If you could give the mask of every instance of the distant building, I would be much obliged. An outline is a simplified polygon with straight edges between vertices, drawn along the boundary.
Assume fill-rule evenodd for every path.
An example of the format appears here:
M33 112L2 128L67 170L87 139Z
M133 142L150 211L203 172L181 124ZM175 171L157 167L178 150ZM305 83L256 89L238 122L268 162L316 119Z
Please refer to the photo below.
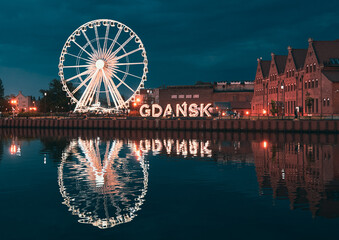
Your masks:
M30 111L30 108L36 105L33 103L32 98L32 96L24 96L20 90L19 93L15 98L16 102L16 108L15 106L16 111L23 112Z
M296 110L299 110L301 114L320 116L339 114L339 40L331 41L315 41L309 38L309 45L307 49L294 49L288 46L288 55L279 55L271 54L271 60L264 60L258 59L254 90L254 95L252 101L252 115L264 115L266 114L273 115L271 110L275 111L279 115L293 116Z
M206 82L198 82L194 85L167 86L165 87L153 89L142 89L139 96L143 99L143 103L151 104L156 103L165 108L167 104L171 104L174 109L176 104L183 104L185 101L188 105L195 103L199 105L211 103L214 108L218 108L224 111L229 110L239 112L240 114L244 114L251 109L251 100L253 96L254 87L254 83L246 81L242 82L216 82L212 83Z

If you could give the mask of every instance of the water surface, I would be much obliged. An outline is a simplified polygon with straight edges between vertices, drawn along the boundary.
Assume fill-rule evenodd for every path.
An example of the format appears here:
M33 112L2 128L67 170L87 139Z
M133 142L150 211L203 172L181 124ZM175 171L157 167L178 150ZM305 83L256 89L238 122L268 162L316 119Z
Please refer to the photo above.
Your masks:
M233 133L163 132L117 131L87 131L3 129L0 134L0 227L1 239L208 239L336 239L339 220L339 152L337 135L309 135Z

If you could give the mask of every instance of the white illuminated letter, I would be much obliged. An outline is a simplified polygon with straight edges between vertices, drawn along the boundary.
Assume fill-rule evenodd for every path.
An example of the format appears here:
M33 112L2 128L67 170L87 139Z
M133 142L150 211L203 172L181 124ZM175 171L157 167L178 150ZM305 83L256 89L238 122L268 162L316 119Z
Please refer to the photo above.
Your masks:
M211 115L209 111L208 112L209 107L213 104L210 103L208 104L204 107L204 104L201 104L200 107L200 116L203 117L204 115L205 112L207 117L211 117Z
M172 116L173 112L173 110L170 104L167 104L167 105L164 112L163 117L166 117L167 115Z
M153 104L152 107L152 117L160 117L162 114L163 110L161 106L157 104ZM158 109L158 111L156 114L156 109Z
M149 105L147 104L145 104L141 106L139 111L141 116L144 117L148 117L150 116L150 112ZM144 108L145 110L143 113Z
M189 108L189 117L197 117L199 116L198 105L194 103L190 105Z
M179 117L180 116L180 112L183 116L183 117L187 117L187 104L185 101L180 107L180 104L176 104L176 117Z

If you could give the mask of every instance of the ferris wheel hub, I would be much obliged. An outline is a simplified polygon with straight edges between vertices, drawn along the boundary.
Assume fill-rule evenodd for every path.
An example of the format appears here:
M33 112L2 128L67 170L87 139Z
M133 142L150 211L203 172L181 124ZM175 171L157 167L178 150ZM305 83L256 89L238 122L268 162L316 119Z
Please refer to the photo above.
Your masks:
M96 67L97 69L101 69L105 66L105 62L102 60L100 59L96 61Z

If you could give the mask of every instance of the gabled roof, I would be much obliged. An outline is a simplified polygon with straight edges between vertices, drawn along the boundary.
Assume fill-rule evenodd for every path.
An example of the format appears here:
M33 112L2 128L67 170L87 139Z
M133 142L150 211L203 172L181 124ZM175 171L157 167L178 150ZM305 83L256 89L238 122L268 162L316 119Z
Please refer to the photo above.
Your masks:
M337 71L332 71L328 70L330 71L322 71L322 72L326 77L329 80L333 82L339 82L339 73L338 69Z
M326 63L330 61L330 58L339 58L339 40L334 40L336 41L313 41L311 42L313 46L315 53L320 64L322 64Z
M274 58L278 73L279 74L283 73L285 70L286 63L287 59L287 55L274 55Z
M296 70L297 69L303 68L306 56L308 50L306 49L292 49L291 52L294 62L296 66Z
M267 78L269 74L269 72L271 61L269 60L260 60L260 66L262 70L263 78Z

